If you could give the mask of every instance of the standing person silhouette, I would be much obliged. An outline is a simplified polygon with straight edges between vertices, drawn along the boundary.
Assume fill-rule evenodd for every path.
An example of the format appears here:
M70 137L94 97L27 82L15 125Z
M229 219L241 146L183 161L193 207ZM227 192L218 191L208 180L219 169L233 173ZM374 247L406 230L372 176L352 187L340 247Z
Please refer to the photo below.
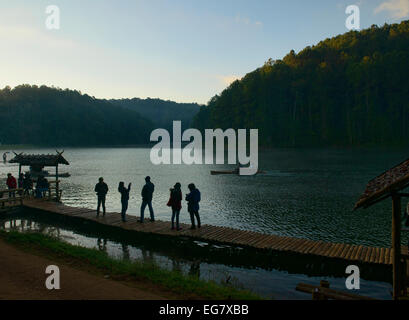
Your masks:
M33 188L33 182L29 173L27 172L25 175L23 182L24 195L30 196L30 192Z
M154 189L154 185L151 181L151 179L148 175L145 179L145 184L143 188L141 193L142 197L142 203L140 213L140 218L139 222L142 223L144 222L144 212L147 205L148 205L150 213L150 221L153 222L155 221L153 208L152 207L152 201Z
M192 183L188 185L190 192L190 193L186 195L186 200L188 203L188 211L190 215L191 221L191 225L192 223L191 229L196 229L195 224L195 216L197 220L197 225L199 229L201 226L201 222L199 214L199 203L201 199L201 195L199 190L197 189L193 183Z
M7 176L6 184L9 190L14 190L9 192L9 198L14 197L15 197L15 189L17 189L17 181L14 176L10 173L8 173Z
M176 219L176 230L181 230L179 223L179 217L181 208L182 208L181 204L182 198L181 185L178 181L174 186L175 187L170 189L170 198L168 204L172 209L171 228L173 231L175 228L175 217Z
M121 213L122 221L125 222L126 222L126 212L128 208L129 195L131 188L131 183L129 183L128 188L125 188L124 183L125 182L120 182L119 185L118 190L121 194L121 200L122 208Z
M107 195L109 189L108 188L107 184L104 181L103 177L100 177L99 180L94 189L97 194L98 201L97 210L97 217L99 217L100 209L101 204L102 204L103 212L103 216L105 216L106 212L105 202L106 200L106 193Z

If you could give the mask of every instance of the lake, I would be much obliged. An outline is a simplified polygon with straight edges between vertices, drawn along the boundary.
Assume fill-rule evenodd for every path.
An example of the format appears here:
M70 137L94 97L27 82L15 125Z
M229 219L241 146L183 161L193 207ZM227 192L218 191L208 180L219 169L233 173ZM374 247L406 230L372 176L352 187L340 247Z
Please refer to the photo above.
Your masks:
M110 189L107 198L107 210L120 212L120 195L117 190L119 181L132 184L128 214L138 215L141 202L140 192L144 182L144 177L150 175L155 186L153 205L157 219L170 220L171 213L166 204L169 197L169 189L177 182L181 182L183 194L187 193L187 185L192 182L198 187L202 195L201 208L200 212L204 224L224 226L273 234L327 241L378 246L390 246L391 210L391 201L386 201L365 210L352 211L353 207L369 180L394 165L408 158L408 150L396 149L282 149L260 150L259 155L259 167L267 173L251 176L222 175L211 176L209 171L215 169L234 168L228 165L154 165L150 161L150 148L70 148L65 150L64 157L70 162L70 166L60 166L60 172L69 172L72 177L62 179L63 201L66 205L91 208L96 206L94 187L99 177L103 176ZM0 168L0 178L5 184L6 173L11 172L17 176L19 166L1 163ZM29 153L55 153L55 149L28 149L23 151ZM184 202L180 221L189 223L189 216ZM406 243L408 235L404 232L402 241Z
M408 157L405 149L283 149L261 150L259 154L259 168L267 172L256 176L210 175L210 170L233 169L227 165L151 165L148 148L67 148L63 154L71 165L60 167L60 172L69 172L72 177L62 179L63 196L62 201L67 205L91 208L96 206L94 187L101 175L110 187L107 199L107 211L120 212L120 195L117 190L119 181L132 182L132 186L128 214L138 215L141 202L140 192L146 175L150 175L155 186L153 204L157 219L170 220L171 213L166 204L169 197L169 189L177 182L181 182L183 194L187 193L187 185L192 182L200 189L202 197L200 214L204 223L280 235L326 241L379 246L390 246L391 210L391 201L385 201L365 210L352 211L353 207L369 180ZM77 230L59 225L52 221L42 221L38 226L39 231L54 234L56 230L61 239L70 243L99 248L110 252L112 256L138 258L152 255L163 266L169 269L180 268L186 273L200 268L200 278L220 280L231 275L240 285L264 296L282 299L309 299L308 295L293 290L299 282L318 283L320 279L329 279L333 288L344 289L345 278L339 274L334 275L334 266L325 267L326 262L300 261L290 267L286 257L275 257L265 266L243 266L239 263L234 265L230 261L217 261L214 249L211 254L200 253L201 257L187 256L186 249L146 248L146 241L128 243L109 234L102 237L96 230ZM391 285L383 279L367 279L366 272L362 275L362 287L359 293L383 299L390 299ZM35 215L30 218L16 216L14 222L7 217L2 220L3 228L8 229L13 226L19 230L25 225L34 226L37 219ZM11 172L17 176L18 166L10 164L0 164L0 179L5 182L7 172ZM54 153L55 149L26 149L25 153ZM184 202L180 220L189 224L189 217ZM402 241L407 242L408 234L404 231Z

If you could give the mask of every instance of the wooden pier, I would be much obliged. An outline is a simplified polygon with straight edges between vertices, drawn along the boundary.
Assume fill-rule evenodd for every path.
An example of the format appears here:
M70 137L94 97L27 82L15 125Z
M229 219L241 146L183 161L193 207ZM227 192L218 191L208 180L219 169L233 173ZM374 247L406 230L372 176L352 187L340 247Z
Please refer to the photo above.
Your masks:
M171 230L169 221L159 221L151 222L147 218L143 224L137 222L137 217L127 215L127 223L122 223L120 213L107 213L105 218L104 216L96 217L96 211L90 209L73 207L67 206L57 202L32 199L25 199L23 205L24 207L80 219L97 222L101 224L133 231L137 232L154 234L166 236L179 236L188 237L193 240L204 241L251 248L285 252L344 260L350 262L354 262L367 263L381 265L392 265L393 259L391 248L372 247L360 245L351 245L340 243L333 243L265 234L250 231L246 231L225 227L207 225L203 225L200 229L190 230L190 225L181 224L182 231ZM402 254L407 255L408 247L402 247Z

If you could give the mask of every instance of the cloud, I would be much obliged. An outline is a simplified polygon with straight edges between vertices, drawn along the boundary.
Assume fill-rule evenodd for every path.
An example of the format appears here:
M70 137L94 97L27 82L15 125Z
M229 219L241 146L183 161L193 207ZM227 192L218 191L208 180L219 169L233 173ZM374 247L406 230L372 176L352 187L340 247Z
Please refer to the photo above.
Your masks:
M409 0L389 0L382 3L374 10L375 14L385 11L389 12L392 18L399 19L401 19L409 16Z
M253 21L250 19L246 17L243 17L239 14L237 14L235 18L235 22L239 24L242 24L250 26L256 26L261 27L263 25L261 21Z

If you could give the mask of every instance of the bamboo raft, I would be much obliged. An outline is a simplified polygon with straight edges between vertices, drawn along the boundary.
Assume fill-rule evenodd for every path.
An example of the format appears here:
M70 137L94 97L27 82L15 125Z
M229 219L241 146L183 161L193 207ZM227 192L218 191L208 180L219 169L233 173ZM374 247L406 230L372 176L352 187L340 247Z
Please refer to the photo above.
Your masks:
M137 217L127 215L127 223L122 223L120 213L107 213L105 217L96 217L96 210L66 206L60 203L49 201L30 199L25 199L23 205L24 207L85 220L93 221L101 224L133 231L168 236L181 236L188 237L194 240L207 241L235 246L247 247L266 250L286 252L344 260L345 261L367 263L381 265L392 265L392 252L391 248L370 247L361 245L351 245L340 243L333 243L281 236L264 234L250 231L246 231L225 227L207 225L203 225L200 229L190 230L190 226L185 224L181 224L182 231L170 230L170 222L156 220L153 224L148 219L142 224L137 221ZM408 248L403 246L402 253L407 255Z

